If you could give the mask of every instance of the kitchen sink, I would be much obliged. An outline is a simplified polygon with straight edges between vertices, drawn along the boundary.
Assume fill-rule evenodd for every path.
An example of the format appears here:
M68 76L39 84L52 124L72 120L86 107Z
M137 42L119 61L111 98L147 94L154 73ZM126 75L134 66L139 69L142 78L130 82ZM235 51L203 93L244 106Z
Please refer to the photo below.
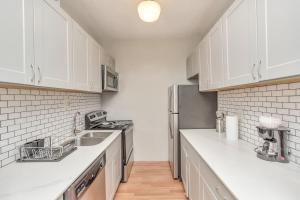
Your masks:
M102 142L114 132L89 132L77 138L76 141L77 146L91 146L96 145Z
M104 142L104 138L99 138L83 137L79 137L81 138L77 138L77 146L91 146L96 145L102 142L103 140Z
M113 132L91 132L87 133L80 137L83 138L102 138L104 139L110 136Z

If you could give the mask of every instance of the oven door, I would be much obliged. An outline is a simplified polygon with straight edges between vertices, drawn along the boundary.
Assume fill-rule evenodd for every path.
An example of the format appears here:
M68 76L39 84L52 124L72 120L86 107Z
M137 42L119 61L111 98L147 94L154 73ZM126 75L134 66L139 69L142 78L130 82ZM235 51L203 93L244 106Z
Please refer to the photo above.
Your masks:
M123 135L123 139L124 143L123 148L123 162L126 163L129 159L131 152L133 148L133 126L131 126L126 129L124 134Z
M122 176L122 182L127 182L128 178L130 174L131 170L134 160L134 153L133 148L134 150L133 141L133 126L131 126L122 132L122 161L123 165Z
M134 156L133 147L130 153L129 157L125 164L123 166L123 173L122 182L125 182L123 183L127 182L131 172L133 165L134 160Z
M119 87L119 74L112 69L107 66L103 65L102 68L102 72L103 78L102 76L103 86L103 90L106 91L118 91Z

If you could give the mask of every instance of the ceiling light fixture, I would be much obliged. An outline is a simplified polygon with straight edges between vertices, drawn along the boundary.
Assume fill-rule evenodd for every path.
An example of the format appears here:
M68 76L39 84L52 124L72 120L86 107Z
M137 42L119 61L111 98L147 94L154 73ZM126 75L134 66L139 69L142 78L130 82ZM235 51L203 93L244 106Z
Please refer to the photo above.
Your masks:
M160 4L153 0L144 0L138 4L138 13L140 18L145 22L153 22L157 21L160 15L161 9Z

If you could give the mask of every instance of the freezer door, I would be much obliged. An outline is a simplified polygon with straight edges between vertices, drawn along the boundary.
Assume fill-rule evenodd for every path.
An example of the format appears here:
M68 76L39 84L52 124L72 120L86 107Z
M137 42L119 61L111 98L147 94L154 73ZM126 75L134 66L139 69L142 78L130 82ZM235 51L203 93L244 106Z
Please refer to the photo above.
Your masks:
M169 87L168 92L168 108L169 112L174 113L178 113L178 85L171 85L173 86Z
M169 113L168 135L168 140L169 158L169 162L173 178L177 179L178 177L178 114L173 114Z

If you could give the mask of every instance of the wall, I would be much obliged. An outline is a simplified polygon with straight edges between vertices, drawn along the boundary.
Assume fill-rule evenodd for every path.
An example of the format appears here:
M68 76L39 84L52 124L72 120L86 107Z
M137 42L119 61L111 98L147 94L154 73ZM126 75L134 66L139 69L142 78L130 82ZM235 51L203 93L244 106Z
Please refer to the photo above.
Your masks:
M89 111L101 108L100 95L98 94L74 93L49 90L23 89L16 89L0 88L0 154L0 168L13 162L19 157L18 146L38 138L43 138L51 135L55 145L63 141L70 136L72 136L73 118L75 112L80 111L83 115ZM81 118L82 122L84 122L83 117Z
M291 131L288 137L288 145L291 151L291 155L290 157L291 161L300 164L300 83L293 83L289 84L284 84L268 86L224 91L218 93L218 102L219 110L226 111L230 114L238 114L240 119L239 123L240 139L247 141L252 144L259 145L261 141L257 134L256 127L259 123L259 116L264 115L277 117L282 119L284 123Z
M168 117L167 106L168 102L167 97L168 86L177 83L187 83L186 79L185 64L187 55L194 43L193 41L180 40L172 41L167 41L125 41L114 44L111 51L117 61L116 65L120 75L120 92L113 94L103 95L102 100L103 104L103 108L107 110L111 119L133 119L135 126L134 140L135 152L135 160L152 161L163 161L168 160Z

